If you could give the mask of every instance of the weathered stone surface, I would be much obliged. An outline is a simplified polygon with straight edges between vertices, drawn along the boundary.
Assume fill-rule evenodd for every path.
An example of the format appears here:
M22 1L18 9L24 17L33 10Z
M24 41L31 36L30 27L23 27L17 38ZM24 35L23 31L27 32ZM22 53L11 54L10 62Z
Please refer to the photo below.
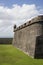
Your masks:
M35 45L38 44L39 42L37 43L38 39L37 39L38 36L40 38L43 36L43 16L39 16L35 18L28 22L22 25L20 27L16 28L16 30L14 30L16 32L14 33L14 39L13 39L13 43L17 48L20 48L23 51L29 54L30 56L35 57L35 58L38 57L37 55L41 55L42 54L43 57L43 54L42 53L43 53L43 51L41 53L39 53L40 52L40 49L39 48L40 48L39 46ZM42 46L43 44L40 43L41 44L41 49L43 49L43 46ZM38 52L37 51L38 50ZM19 28L19 29L18 28ZM43 39L42 40L43 40ZM43 41L42 42L43 42ZM38 48L37 47L38 47ZM37 49L37 50L36 50ZM39 49L39 50L38 49ZM40 56L39 57L40 57Z

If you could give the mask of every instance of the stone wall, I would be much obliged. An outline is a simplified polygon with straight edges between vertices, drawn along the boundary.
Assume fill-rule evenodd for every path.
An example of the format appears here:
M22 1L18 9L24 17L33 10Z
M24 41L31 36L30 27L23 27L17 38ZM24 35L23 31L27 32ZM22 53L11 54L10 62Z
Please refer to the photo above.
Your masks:
M14 30L15 33L14 34L13 44L18 48L27 53L29 53L27 54L33 57L36 57L37 51L36 50L36 46L37 40L36 40L38 36L43 36L43 16L39 16L35 18L34 18L26 23L18 27L17 29L17 26ZM43 48L42 47L42 49L43 49ZM40 50L39 49L39 51L40 51Z

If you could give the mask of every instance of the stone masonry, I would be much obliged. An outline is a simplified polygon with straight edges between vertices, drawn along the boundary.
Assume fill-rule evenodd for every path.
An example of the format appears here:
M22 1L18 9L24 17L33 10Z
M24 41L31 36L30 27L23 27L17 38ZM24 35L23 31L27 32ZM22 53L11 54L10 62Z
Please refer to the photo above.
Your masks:
M15 45L15 47L16 47L27 53L28 53L28 55L34 58L43 58L43 15L39 15L41 16L38 16L34 18L26 23L25 23L22 25L18 27L15 25L14 26L14 33L15 31L13 41L13 45Z

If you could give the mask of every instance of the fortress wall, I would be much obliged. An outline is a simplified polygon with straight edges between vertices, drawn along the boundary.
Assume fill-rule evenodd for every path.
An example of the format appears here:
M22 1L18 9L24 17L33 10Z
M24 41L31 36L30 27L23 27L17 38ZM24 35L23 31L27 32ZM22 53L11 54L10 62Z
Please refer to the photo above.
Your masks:
M39 36L43 35L43 20L41 19L41 20L39 20L40 18L38 18L38 20L36 19L33 21L33 19L30 21L35 23L30 23L28 24L27 23L24 25L20 27L17 28L15 31L15 34L14 34L14 39L13 39L14 41L13 41L14 45L18 48L21 49L23 51L29 54L28 55L30 55L30 56L34 57L34 54L35 54L35 49L36 47L35 46L36 46L36 39ZM28 25L25 27L25 25ZM22 27L24 27L22 28ZM35 21L35 22L34 21Z

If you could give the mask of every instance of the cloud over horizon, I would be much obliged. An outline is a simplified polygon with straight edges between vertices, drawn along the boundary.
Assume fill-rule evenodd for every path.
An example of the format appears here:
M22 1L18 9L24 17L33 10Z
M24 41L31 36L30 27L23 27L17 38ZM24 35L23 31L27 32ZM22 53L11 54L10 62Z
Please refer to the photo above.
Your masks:
M13 3L12 8L10 8L3 6L0 5L0 37L12 37L13 35L13 27L15 23L17 26L18 26L24 23L28 20L31 19L31 18L36 16L40 14L43 14L42 10L43 12L43 9L38 10L35 4L27 5L28 4L23 4L22 6L15 4L14 5Z

